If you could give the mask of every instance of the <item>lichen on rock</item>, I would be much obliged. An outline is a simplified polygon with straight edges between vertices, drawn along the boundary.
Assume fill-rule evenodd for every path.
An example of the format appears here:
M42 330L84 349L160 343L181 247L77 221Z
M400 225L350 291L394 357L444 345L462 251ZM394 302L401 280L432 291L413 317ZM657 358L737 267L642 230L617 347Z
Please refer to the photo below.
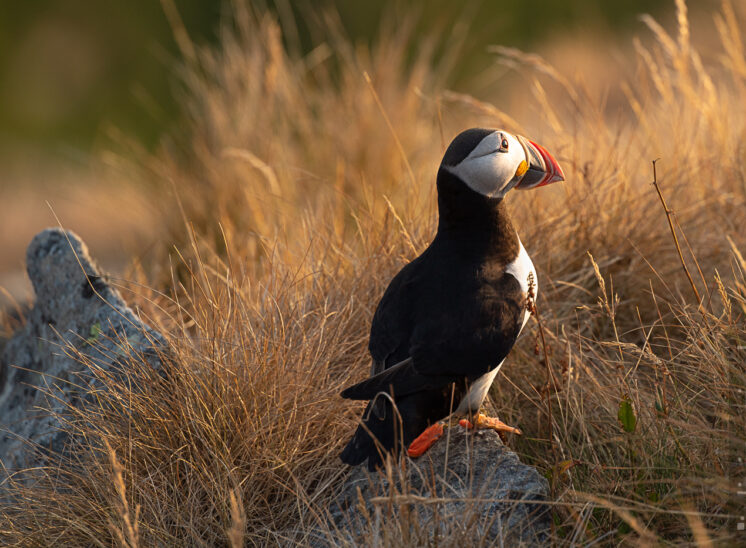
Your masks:
M163 345L163 337L141 321L126 304L119 293L107 283L104 275L93 262L84 243L72 232L59 229L46 229L35 236L27 249L27 271L35 292L36 300L23 326L7 341L0 356L0 478L17 470L45 464L45 454L68 451L72 440L59 419L69 407L82 405L90 390L101 387L93 368L106 373L116 373L127 357L136 354L158 369L161 365L158 354Z

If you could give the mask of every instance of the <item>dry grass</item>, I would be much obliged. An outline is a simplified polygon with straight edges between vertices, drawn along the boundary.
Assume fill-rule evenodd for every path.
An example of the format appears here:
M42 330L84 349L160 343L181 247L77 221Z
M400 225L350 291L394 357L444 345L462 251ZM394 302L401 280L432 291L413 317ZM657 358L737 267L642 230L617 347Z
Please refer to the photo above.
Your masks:
M505 101L484 102L445 89L451 59L434 66L427 47L414 59L406 59L412 25L386 26L373 49L352 46L331 15L317 22L327 40L305 57L282 45L283 29L292 47L293 26L237 7L234 27L226 27L221 51L186 51L185 96L190 125L160 156L143 160L136 173L161 181L161 232L176 244L147 275L137 268L131 278L168 290L162 293L129 283L122 286L152 324L168 334L174 350L163 377L134 364L130 384L112 379L94 408L72 413L69 427L91 442L78 463L63 462L31 489L17 486L17 501L1 510L0 539L17 545L228 545L308 542L346 471L336 457L354 426L359 408L338 398L340 388L368 373L367 332L374 307L393 273L426 246L435 226L433 178L447 138L471 124L522 130L557 154L568 178L563 186L509 197L522 238L539 271L539 309L547 347L542 350L533 321L496 381L492 400L501 417L525 431L512 447L549 477L555 499L555 537L557 544L738 543L737 457L746 454L746 263L741 255L746 247L746 120L746 65L741 34L745 20L726 2L716 17L722 46L714 63L705 63L691 42L685 4L677 1L678 26L673 35L647 17L653 40L637 42L634 79L618 84L628 99L623 110L609 112L602 100L537 57L502 48L495 55L528 76L520 101L534 101L536 117L516 122L504 113ZM651 161L658 158L657 176L681 249L677 249L653 181ZM623 401L631 404L637 424L625 431L617 417ZM405 535L395 522L385 542L396 546ZM464 542L464 532L455 530L440 543ZM683 272L680 251L696 290Z

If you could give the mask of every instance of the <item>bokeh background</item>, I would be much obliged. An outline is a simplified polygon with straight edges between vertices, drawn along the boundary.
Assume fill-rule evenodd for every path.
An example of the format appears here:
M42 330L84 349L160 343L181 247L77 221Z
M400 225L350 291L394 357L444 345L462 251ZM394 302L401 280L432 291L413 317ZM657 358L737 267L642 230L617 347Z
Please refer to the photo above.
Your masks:
M534 139L551 150L567 175L567 183L511 196L507 205L540 279L537 321L528 323L491 393L495 413L527 434L508 440L510 448L550 480L557 544L706 546L742 544L739 457L746 452L746 231L746 38L746 0L396 2L190 2L178 0L120 3L110 1L3 3L0 56L0 284L20 306L0 312L0 347L25 318L24 249L35 231L58 223L81 234L134 311L168 338L167 376L139 359L90 398L92 405L61 420L72 437L91 441L72 456L31 472L34 486L18 491L18 506L0 508L0 544L12 546L118 544L117 537L138 546L131 509L145 545L231 544L307 543L346 477L337 457L363 410L337 396L369 371L368 334L376 305L396 271L426 248L436 224L435 176L441 155L453 135L469 126L501 127ZM391 546L432 544L428 527L411 537L412 512L399 512L400 519L371 520L365 531L388 538ZM442 545L485 544L469 511L448 532ZM80 326L80 353L101 334L97 326Z
M1 2L0 10L0 285L8 291L0 299L24 298L29 290L23 271L23 252L31 236L43 227L60 223L80 233L108 269L119 270L132 256L146 257L153 238L152 209L131 174L116 171L117 158L157 149L165 136L179 134L182 56L174 30L182 24L195 44L218 44L221 19L233 10L230 2L170 0L162 2L150 0L117 1L39 0L32 2ZM521 81L507 71L484 70L492 64L487 45L500 44L539 52L560 69L587 72L589 86L602 87L618 78L630 34L641 31L638 14L648 12L665 24L673 19L673 0L628 0L624 2L576 0L452 2L448 1L319 2L284 0L268 5L282 19L296 19L297 34L284 37L305 52L325 41L303 24L306 19L331 9L338 14L344 31L356 42L375 43L381 21L407 17L416 21L415 33L450 32L455 24L469 25L464 54L450 75L449 87L479 97L482 91L500 86L514 91ZM718 3L706 0L688 2L693 21Z

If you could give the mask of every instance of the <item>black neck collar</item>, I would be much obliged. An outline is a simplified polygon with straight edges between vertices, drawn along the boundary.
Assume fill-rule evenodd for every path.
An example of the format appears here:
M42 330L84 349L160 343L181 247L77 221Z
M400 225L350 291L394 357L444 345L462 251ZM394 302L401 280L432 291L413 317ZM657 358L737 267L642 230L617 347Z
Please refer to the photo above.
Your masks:
M518 256L520 245L518 237L503 199L487 197L471 189L459 178L446 169L440 167L437 178L439 220L437 237L442 240L454 241L459 248L472 250L480 256L485 257L490 256L506 264L510 262Z

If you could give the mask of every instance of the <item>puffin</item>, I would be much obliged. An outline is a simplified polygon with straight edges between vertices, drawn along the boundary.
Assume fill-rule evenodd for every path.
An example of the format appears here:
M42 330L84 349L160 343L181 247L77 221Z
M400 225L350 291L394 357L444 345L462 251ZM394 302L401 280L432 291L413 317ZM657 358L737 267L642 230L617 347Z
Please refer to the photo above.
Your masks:
M457 134L446 150L437 173L438 221L437 232L428 247L394 276L379 302L372 321L368 348L373 361L370 377L342 391L342 398L369 401L358 427L339 457L345 464L358 465L367 460L369 470L380 468L389 456L397 457L405 450L410 457L422 456L443 434L444 428L457 424L470 429L490 428L504 436L505 431L520 434L520 430L479 412L497 373L531 314L532 303L538 292L536 271L508 214L504 197L513 189L528 190L565 180L561 166L545 148L523 136L497 129L472 128Z

